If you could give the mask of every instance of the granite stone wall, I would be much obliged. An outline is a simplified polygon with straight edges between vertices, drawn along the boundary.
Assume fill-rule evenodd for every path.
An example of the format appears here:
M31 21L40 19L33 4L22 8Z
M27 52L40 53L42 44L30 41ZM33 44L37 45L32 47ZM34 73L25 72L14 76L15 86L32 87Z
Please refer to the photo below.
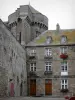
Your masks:
M27 87L27 80L26 65L26 61L25 63L26 59L25 52L24 48L20 45L16 39L7 28L0 19L0 37L1 35L0 42L1 40L0 45L0 69L1 67L0 74L1 72L0 77L1 75L0 79L0 84L1 82L0 87L1 88L0 90L1 94L0 92L1 95L5 95L6 94L8 96L15 96L26 95ZM1 79L1 77L2 77L4 78Z

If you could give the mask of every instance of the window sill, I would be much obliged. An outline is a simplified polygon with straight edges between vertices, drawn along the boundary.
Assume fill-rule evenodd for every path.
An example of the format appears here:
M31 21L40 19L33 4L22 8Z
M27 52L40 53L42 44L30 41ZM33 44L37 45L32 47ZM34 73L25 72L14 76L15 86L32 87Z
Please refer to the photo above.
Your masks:
M59 91L64 92L68 92L70 90L66 89L62 89Z
M52 74L52 71L46 71L45 70L44 75L47 75Z
M61 72L61 76L67 76L68 74L68 72Z

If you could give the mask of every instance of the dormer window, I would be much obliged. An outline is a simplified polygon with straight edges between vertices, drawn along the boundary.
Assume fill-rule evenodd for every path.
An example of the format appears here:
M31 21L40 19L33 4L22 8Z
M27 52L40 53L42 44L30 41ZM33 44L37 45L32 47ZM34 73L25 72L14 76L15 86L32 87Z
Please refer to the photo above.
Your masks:
M62 36L61 39L61 43L66 43L67 41L67 37L66 36Z
M46 42L48 44L50 44L52 41L52 37L50 36L48 36Z

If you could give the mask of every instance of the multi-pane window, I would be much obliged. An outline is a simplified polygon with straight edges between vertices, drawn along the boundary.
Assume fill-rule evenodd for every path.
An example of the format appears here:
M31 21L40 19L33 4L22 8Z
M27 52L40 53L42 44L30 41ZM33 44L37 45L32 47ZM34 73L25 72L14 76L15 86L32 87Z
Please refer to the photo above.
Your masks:
M30 71L36 71L36 63L31 63L30 66Z
M51 65L52 67L51 62L46 62L45 65L45 71L51 71L52 70Z
M66 36L62 36L61 39L61 43L66 43L67 41L67 37Z
M46 48L45 51L45 55L48 56L52 56L52 52L50 48Z
M61 65L61 72L67 72L68 70L68 63L66 62L62 62Z
M61 47L60 49L60 53L66 54L67 52L67 47Z
M62 79L61 82L61 89L68 89L68 80L66 79Z
M50 44L52 41L52 37L50 36L48 36L46 42L48 44Z
M34 49L33 48L30 52L31 57L32 56L35 56L36 54L36 50Z

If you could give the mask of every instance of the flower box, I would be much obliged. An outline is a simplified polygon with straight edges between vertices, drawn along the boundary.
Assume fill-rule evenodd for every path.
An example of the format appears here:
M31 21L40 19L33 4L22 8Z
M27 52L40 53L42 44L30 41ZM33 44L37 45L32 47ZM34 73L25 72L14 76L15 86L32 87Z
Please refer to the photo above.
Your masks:
M69 58L68 57L68 55L66 54L62 54L61 53L60 58L65 59Z
M61 92L68 92L70 90L66 89L61 89Z
M63 98L67 99L65 100L69 100L70 97L67 95Z

